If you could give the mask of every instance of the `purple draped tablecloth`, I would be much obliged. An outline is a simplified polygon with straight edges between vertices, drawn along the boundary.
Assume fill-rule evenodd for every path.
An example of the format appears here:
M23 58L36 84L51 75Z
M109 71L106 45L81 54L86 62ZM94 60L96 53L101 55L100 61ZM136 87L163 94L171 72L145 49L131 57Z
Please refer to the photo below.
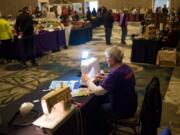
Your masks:
M39 56L43 54L44 52L57 50L61 47L65 46L66 45L65 36L65 31L63 30L59 30L50 32L45 31L40 33L34 36L34 38L35 52L36 56ZM19 39L15 40L15 41L12 46L13 52L11 55L12 59L17 58L17 59L21 58L24 44L23 44L22 40L18 40Z

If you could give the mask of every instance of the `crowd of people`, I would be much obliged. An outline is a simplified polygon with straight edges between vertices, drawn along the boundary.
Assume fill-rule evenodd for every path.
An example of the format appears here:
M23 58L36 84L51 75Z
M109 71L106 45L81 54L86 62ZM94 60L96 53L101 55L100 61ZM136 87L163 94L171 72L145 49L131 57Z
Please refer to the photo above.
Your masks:
M154 13L152 9L148 9L146 13L145 11L144 17L140 20L138 21L141 21L142 29L142 33L143 35L145 31L145 27L146 27L149 25L155 25L157 31L160 31L159 38L160 36L161 45L162 47L167 46L176 48L177 44L179 40L179 36L180 14L180 9L179 7L176 11L172 8L170 11L165 4L163 8L157 7L156 12L155 11ZM105 40L107 45L110 45L111 43L111 35L114 21L118 21L118 23L121 28L121 40L120 42L122 46L126 45L126 38L128 30L127 28L129 19L129 14L133 13L138 14L140 10L135 10L135 8L132 9L132 12L125 8L126 9L121 9L121 10L118 14L118 19L116 19L115 14L112 9L108 9L104 7L99 11L103 11L104 14L101 14L102 18L103 16L103 22L105 30ZM160 24L164 25L162 26L164 27L160 28Z
M111 38L114 21L118 21L119 25L121 29L121 40L120 42L122 46L126 45L126 38L128 30L127 27L128 26L129 14L139 14L141 10L140 8L134 8L134 7L130 10L123 8L117 12L113 9L108 9L104 6L100 7L96 11L95 7L91 12L90 7L87 7L86 13L84 17L78 12L73 10L71 6L62 6L62 13L59 17L56 10L54 7L49 8L45 8L41 12L37 6L34 10L31 10L26 7L20 10L16 18L15 29L15 36L23 39L23 43L28 45L23 48L24 52L21 57L22 64L26 67L26 59L27 53L31 61L32 65L37 65L35 58L35 48L33 45L33 35L34 31L33 24L33 18L39 18L44 17L51 18L56 18L58 22L62 22L66 27L70 21L74 21L74 22L78 21L83 18L91 22L93 18L98 18L98 17L102 18L102 24L104 25L105 33L105 41L107 45L111 45ZM180 7L176 11L174 8L168 9L165 4L163 7L157 7L154 13L152 9L145 10L144 17L141 21L144 28L145 27L150 24L155 24L158 30L160 23L164 23L163 28L160 33L162 46L176 47L177 43L179 39L178 36L180 17ZM12 41L14 37L12 33L12 29L8 21L1 15L1 24L6 23L7 27L7 30L4 29L0 36L1 40L2 48L1 58L10 59L7 55L3 53L5 49L11 51L8 48ZM118 19L116 19L114 14L118 14ZM81 11L81 9L78 10ZM0 26L3 27L3 25Z
M31 60L32 66L36 66L38 65L35 59L36 56L35 55L34 39L34 35L33 18L31 12L28 7L24 7L23 9L19 11L19 13L16 18L16 22L14 27L15 31L13 34L13 29L10 25L10 23L4 16L3 18L1 14L0 17L0 40L2 45L1 50L1 58L3 58L8 61L12 59L11 56L13 50L11 49L12 43L14 39L22 39L24 46L22 46L21 61L22 67L27 67L26 61L29 59Z

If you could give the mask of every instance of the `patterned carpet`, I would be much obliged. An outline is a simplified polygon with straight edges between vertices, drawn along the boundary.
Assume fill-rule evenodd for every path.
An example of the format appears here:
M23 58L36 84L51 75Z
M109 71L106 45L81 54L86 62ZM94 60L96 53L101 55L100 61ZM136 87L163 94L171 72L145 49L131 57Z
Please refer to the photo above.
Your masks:
M1 75L0 80L0 107L4 107L10 103L16 100L26 94L31 92L41 85L47 81L53 80L62 74L71 70L72 69L80 69L80 55L83 50L86 50L90 52L90 55L97 57L101 63L102 68L106 68L105 60L104 55L104 50L108 47L105 45L104 34L104 29L102 26L93 30L93 41L87 43L82 45L76 46L71 46L67 49L54 53L48 52L44 56L37 59L39 66L37 67L33 67L29 64L28 68L24 69L20 68L19 61L14 61L7 64L0 64L0 71ZM161 88L161 93L164 98L162 120L162 128L168 126L170 122L173 126L175 135L179 133L180 123L180 99L179 101L180 95L179 89L180 87L180 68L178 67L174 69L172 68L163 68L153 65L147 65L131 63L130 61L131 51L131 45L132 43L130 35L133 34L138 34L140 30L139 23L131 23L128 27L128 36L126 41L127 45L123 48L125 56L124 58L124 62L130 65L133 69L135 73L136 79L136 90L138 91L139 99L140 103L143 98L145 88L150 80L155 75L160 78ZM112 39L112 44L120 45L120 30L119 26L115 23L113 30Z

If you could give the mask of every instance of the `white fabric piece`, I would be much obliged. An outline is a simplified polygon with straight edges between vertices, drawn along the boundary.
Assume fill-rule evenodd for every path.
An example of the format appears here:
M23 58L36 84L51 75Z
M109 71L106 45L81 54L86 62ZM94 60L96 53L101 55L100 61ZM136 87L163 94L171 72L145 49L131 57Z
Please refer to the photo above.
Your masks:
M66 27L65 28L65 34L66 46L69 46L69 40L72 26L68 26Z
M87 83L88 88L93 92L91 93L95 93L94 94L99 96L102 95L106 94L107 92L104 88L100 86L96 86L91 80L88 80Z

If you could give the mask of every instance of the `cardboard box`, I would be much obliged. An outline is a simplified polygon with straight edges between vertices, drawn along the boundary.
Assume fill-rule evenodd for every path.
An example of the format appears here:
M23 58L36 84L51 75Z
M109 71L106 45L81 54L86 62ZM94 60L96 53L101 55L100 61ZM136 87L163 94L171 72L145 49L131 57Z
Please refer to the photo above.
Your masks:
M159 50L157 57L157 59L156 64L163 67L175 67L177 64L177 56L176 49L171 49L167 50Z

